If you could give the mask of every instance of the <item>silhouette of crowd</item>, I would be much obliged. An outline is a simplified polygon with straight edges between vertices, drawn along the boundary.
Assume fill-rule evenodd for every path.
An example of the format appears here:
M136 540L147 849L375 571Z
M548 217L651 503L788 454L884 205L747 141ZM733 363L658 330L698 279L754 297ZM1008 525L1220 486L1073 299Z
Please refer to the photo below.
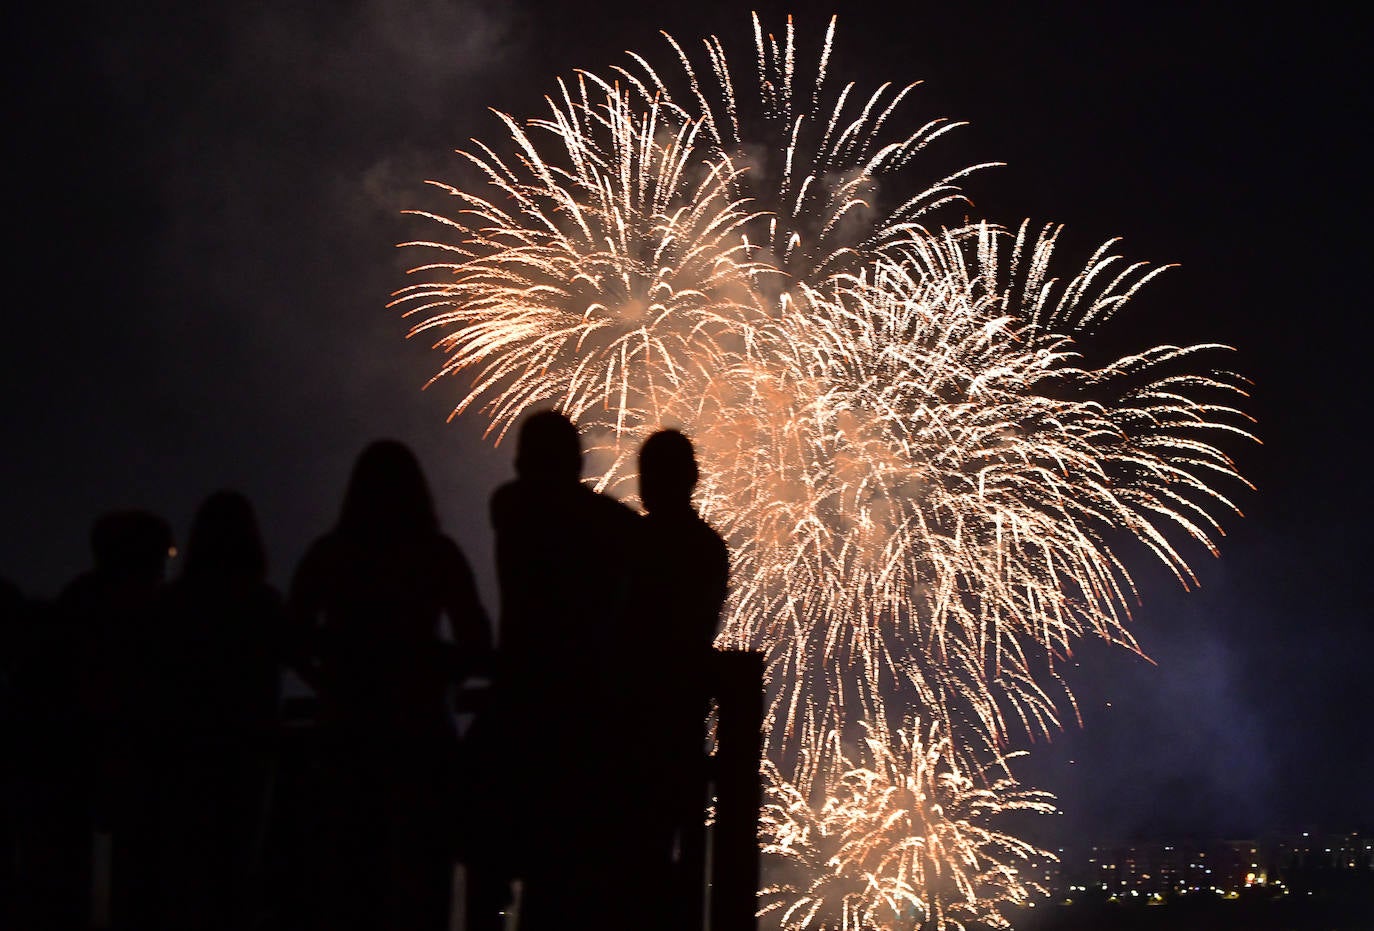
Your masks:
M48 604L27 599L8 581L0 585L0 843L0 926L37 931L243 929L442 931L462 901L470 931L569 928L695 930L702 929L712 644L729 582L726 544L692 509L698 464L689 438L669 429L649 437L639 453L641 513L583 484L579 430L560 412L527 416L518 435L514 479L496 490L490 506L500 598L498 645L463 551L442 532L426 478L413 452L395 440L373 442L356 459L335 526L308 546L284 595L267 582L267 559L253 506L237 491L216 491L199 507L180 555L166 520L142 511L115 511L94 521L90 539L93 564ZM455 864L462 864L463 894L453 896ZM303 686L284 695L285 674Z

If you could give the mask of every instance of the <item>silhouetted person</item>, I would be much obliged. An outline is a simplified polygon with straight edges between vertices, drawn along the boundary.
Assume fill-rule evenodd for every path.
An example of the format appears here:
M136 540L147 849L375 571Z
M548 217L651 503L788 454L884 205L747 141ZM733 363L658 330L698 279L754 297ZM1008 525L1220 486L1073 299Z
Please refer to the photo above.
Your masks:
M95 761L95 734L81 691L88 649L84 630L72 619L44 605L27 603L14 591L8 605L3 714L5 745L0 750L0 771L4 771L10 841L5 850L14 874L6 876L12 895L0 898L0 924L42 930L83 928L89 913L92 769Z
M626 730L637 739L639 748L626 791L626 805L639 810L629 822L639 830L626 852L627 887L638 891L641 913L651 909L662 915L661 928L700 929L703 885L705 785L704 753L710 656L728 586L729 558L724 540L693 510L691 497L699 476L691 440L676 430L663 430L649 437L639 452L639 495L646 511L634 560L633 607L622 643L628 651L623 667L630 673L626 686L633 693ZM672 902L672 909L658 911L654 903Z
M0 849L5 852L0 867L0 926L17 926L21 924L18 909L18 859L20 832L22 756L26 751L25 740L30 709L25 708L21 688L21 677L27 656L31 613L30 605L19 589L7 580L0 578Z
M494 714L482 725L494 732L501 751L490 758L501 803L493 833L505 841L509 869L522 879L521 926L524 931L597 923L624 888L611 869L616 840L615 734L607 734L607 722L618 718L614 639L619 633L628 594L628 562L638 521L632 510L580 483L582 461L578 431L565 415L549 410L531 415L522 425L516 446L516 479L495 491L491 504L501 598L501 657Z
M491 646L489 623L479 602L469 564L455 543L441 533L428 485L411 450L396 441L377 441L365 449L354 467L337 526L309 548L296 573L290 593L290 610L305 631L310 661L304 673L318 691L327 738L319 858L326 901L318 922L327 929L381 928L423 931L446 928L451 882L454 785L459 747L448 700L451 687L485 666Z
M156 606L151 657L160 729L158 870L161 928L247 929L262 904L258 888L282 667L286 657L285 614L280 594L265 581L266 557L252 505L237 492L223 491L211 495L200 507L191 526L182 574L162 591Z
M151 611L173 549L170 528L164 519L141 510L109 512L96 520L90 534L95 567L77 578L60 594L52 623L36 656L52 700L51 711L62 718L65 699L57 690L77 698L80 718L55 754L64 755L84 745L90 753L80 762L88 793L80 842L82 850L71 881L84 887L76 901L83 923L89 913L91 829L109 840L111 921L117 929L145 929L152 925L155 841L157 829L154 786L156 729L151 713L155 701L150 694Z

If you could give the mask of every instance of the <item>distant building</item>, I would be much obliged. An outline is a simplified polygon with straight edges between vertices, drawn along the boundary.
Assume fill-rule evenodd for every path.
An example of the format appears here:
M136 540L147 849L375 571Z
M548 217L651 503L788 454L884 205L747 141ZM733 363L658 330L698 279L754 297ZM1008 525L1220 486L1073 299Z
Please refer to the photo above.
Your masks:
M1197 842L1112 844L1091 847L1084 883L1115 895L1156 896L1202 892L1229 894L1260 886L1283 886L1297 876L1315 872L1358 871L1374 874L1374 839L1355 833L1323 835L1305 834L1263 840L1221 840Z
M1064 851L1061 847L1054 858L1030 859L1019 868L1019 873L1029 882L1042 887L1047 895L1059 895L1065 887L1064 878Z
M1340 834L1325 834L1305 832L1301 835L1285 838L1274 845L1274 865L1279 872L1304 872L1326 870L1374 871L1374 838L1356 833Z
M1247 841L1225 841L1205 843L1186 842L1172 843L1143 843L1091 847L1089 865L1094 885L1110 893L1163 894L1239 887L1244 881L1245 872L1238 872L1242 862L1258 864L1258 845Z

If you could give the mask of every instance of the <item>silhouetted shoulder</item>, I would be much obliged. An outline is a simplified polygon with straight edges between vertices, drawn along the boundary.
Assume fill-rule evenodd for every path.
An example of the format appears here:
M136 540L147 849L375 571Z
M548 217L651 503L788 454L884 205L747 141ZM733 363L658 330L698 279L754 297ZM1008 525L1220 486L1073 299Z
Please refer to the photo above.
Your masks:
M156 640L157 677L163 705L174 719L188 723L197 730L244 729L267 729L275 719L281 671L288 654L283 598L271 585L253 580L216 580L184 576L168 584L153 607L153 629Z
M17 587L6 580L0 580L0 690L6 690L13 685L17 672L27 657L32 636L31 621L32 607ZM0 718L11 709L0 707Z
M437 568L447 573L451 573L469 580L473 579L473 573L468 559L456 542L451 538L442 534L438 534L431 543L433 557Z
M607 495L597 493L581 485L589 497L595 501L595 506L602 508L607 520L617 522L621 528L628 528L632 531L638 527L640 517L637 512L625 504Z
M496 489L490 500L490 509L494 518L498 515L505 515L518 506L523 496L522 489L530 484L515 480L503 484Z
M694 580L690 588L698 598L723 603L727 594L730 569L729 550L721 536L704 520L692 511L682 511L666 514L650 514L643 518L642 538L644 550L639 561L646 564L644 570L650 577L677 577Z
M104 575L94 570L87 570L73 579L61 589L55 602L56 609L66 617L79 620L99 607L102 601L107 587Z
M27 631L24 617L26 604L24 599L17 587L0 577L0 723L7 719L11 705L11 686L15 671L19 665L25 652L25 643Z
M565 557L575 564L587 561L598 548L624 549L638 532L638 514L626 505L608 496L596 492L579 482L557 483L517 480L499 487L491 499L491 520L497 535L498 551L504 544L514 544L526 558L536 550L553 551L561 547Z
M303 575L309 576L313 573L326 570L339 560L343 546L338 534L328 533L316 539L308 548L297 567L295 577Z
M704 561L709 565L712 571L712 582L717 585L723 598L728 585L730 569L730 560L728 548L720 534L704 520L695 514L691 532L696 539Z
M265 582L246 581L215 585L206 584L203 580L180 578L166 584L156 602L161 606L180 606L195 603L212 597L225 600L247 608L259 609L267 614L282 607L283 597L275 587Z
M12 637L17 637L21 627L27 603L18 587L5 580L0 578L0 637L4 638L0 643L8 643Z
M288 605L293 618L301 619L318 609L325 596L328 576L332 575L331 568L335 560L335 547L330 534L316 540L311 544L293 572L288 591Z

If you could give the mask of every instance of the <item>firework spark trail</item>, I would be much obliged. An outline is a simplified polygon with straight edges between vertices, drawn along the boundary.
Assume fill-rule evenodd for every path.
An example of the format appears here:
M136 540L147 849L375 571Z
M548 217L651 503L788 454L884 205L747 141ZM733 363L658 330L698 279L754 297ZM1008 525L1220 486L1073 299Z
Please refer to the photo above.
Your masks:
M986 814L1049 802L1012 784L1002 749L1018 734L1051 735L1074 700L1056 672L1077 639L1093 635L1137 650L1127 626L1134 589L1121 541L1146 551L1189 585L1180 537L1213 549L1217 511L1236 510L1219 486L1245 483L1222 447L1229 436L1248 437L1239 375L1197 368L1222 346L1154 347L1094 368L1083 365L1078 347L1161 270L1122 260L1108 241L1067 281L1052 276L1058 227L1005 229L981 222L936 229L929 220L973 168L942 179L884 212L876 191L953 123L932 120L913 133L890 133L911 87L862 95L827 85L834 25L827 33L815 79L799 92L792 24L779 42L755 24L759 99L737 94L721 41L708 38L704 70L670 37L682 78L665 77L637 54L609 80L583 72L548 100L548 116L526 122L498 113L508 140L462 153L486 181L476 192L440 184L460 204L456 218L426 212L450 236L413 244L439 252L396 297L420 333L434 332L447 359L436 377L470 375L454 414L478 404L499 437L532 405L551 402L576 418L593 441L599 487L629 488L636 445L658 425L677 425L695 437L702 461L701 508L732 545L735 583L719 643L765 651L769 665L768 751L777 792L789 792L846 845L846 876L868 863L867 899L845 898L838 919L852 927L889 927L873 916L918 908L940 928L989 917L999 903L1023 901L1025 887L984 877L1027 851L1011 839L989 833L972 874L952 861L914 871L888 832L843 831L902 766ZM787 928L805 924L835 904L811 888L804 907L774 910ZM925 852L946 822L908 818L891 822ZM930 876L977 875L980 880L931 886ZM904 723L916 716L932 723L920 740ZM863 766L842 748L863 744Z
M738 536L740 640L748 644L812 643L813 670L790 669L773 704L781 737L801 731L803 743L843 723L832 714L800 727L794 715L814 711L797 697L844 696L855 667L869 672L856 680L867 692L852 718L871 718L884 693L906 694L915 707L893 708L899 718L914 710L959 707L1000 743L1009 737L1003 704L1026 732L1049 734L1060 725L1055 704L1039 684L1079 636L1095 635L1136 648L1124 625L1132 578L1106 538L1109 531L1125 529L1185 581L1191 576L1179 552L1168 541L1169 525L1206 545L1219 529L1202 504L1220 500L1205 478L1241 478L1215 441L1216 434L1243 433L1244 415L1227 401L1243 387L1236 376L1177 374L1176 367L1207 347L1158 347L1093 371L1075 367L1074 340L1037 324L1043 319L1078 328L1139 285L1139 267L1101 295L1083 287L1082 278L1104 274L1097 261L1059 291L1032 281L1032 295L1017 295L998 275L997 232L985 228L972 245L947 238L940 277L879 261L868 278L834 278L823 292L803 286L799 312L778 326L800 330L776 341L794 353L775 369L792 373L793 387L772 423L775 448L802 448L769 476L759 458L721 457L747 474L712 473L723 488L705 503L723 525L765 530ZM960 254L973 247L983 275L958 275ZM842 671L830 688L810 679ZM798 473L807 483L774 494ZM1048 260L1044 235L1032 250Z
M692 143L699 127L654 107L643 113L631 110L629 95L600 91L583 78L549 102L551 116L524 127L507 114L498 114L515 144L516 156L504 158L479 141L476 153L461 153L482 172L497 196L486 198L434 181L461 204L458 220L417 212L459 233L459 245L429 240L404 244L434 248L449 258L414 269L429 279L398 291L395 302L420 319L413 332L440 331L437 345L449 358L436 377L475 372L470 390L453 411L456 416L480 398L488 401L484 411L501 435L532 403L553 400L578 421L594 420L613 410L609 425L619 434L653 428L669 414L675 398L697 396L719 360L718 340L755 314L751 277L768 270L750 259L739 230L751 217L729 190L736 169L723 160L702 169ZM548 142L561 158L542 153L538 142Z
M948 739L934 723L923 730L915 721L893 734L866 738L857 763L838 747L833 753L842 770L827 800L817 808L770 763L764 769L769 785L761 822L772 874L779 877L762 891L763 915L773 913L783 927L883 931L929 926L964 930L969 922L998 929L1011 927L996 904L1023 903L1046 891L1030 877L1031 867L1056 859L1052 854L994 828L991 819L1011 811L1054 812L1052 798L1046 793L1023 789L1007 774L1007 758L994 759L995 772L968 774L953 763Z
M912 230L941 207L964 200L959 184L967 176L998 163L971 165L928 184L890 208L880 207L880 183L898 174L936 139L965 124L941 118L928 121L912 132L892 134L893 118L920 82L897 88L885 83L865 98L851 82L833 93L825 87L837 19L830 19L810 93L797 94L795 34L790 16L782 41L764 32L756 13L753 17L758 93L757 102L738 97L723 43L714 35L702 41L707 66L703 68L673 36L662 34L673 49L689 90L675 97L673 84L641 56L630 54L634 65L613 69L649 103L675 108L683 120L700 121L707 154L746 169L736 180L761 212L746 230L749 242L762 249L790 280L816 282L845 271L857 271L873 256L905 241ZM757 119L745 125L741 114L750 107L757 109Z

